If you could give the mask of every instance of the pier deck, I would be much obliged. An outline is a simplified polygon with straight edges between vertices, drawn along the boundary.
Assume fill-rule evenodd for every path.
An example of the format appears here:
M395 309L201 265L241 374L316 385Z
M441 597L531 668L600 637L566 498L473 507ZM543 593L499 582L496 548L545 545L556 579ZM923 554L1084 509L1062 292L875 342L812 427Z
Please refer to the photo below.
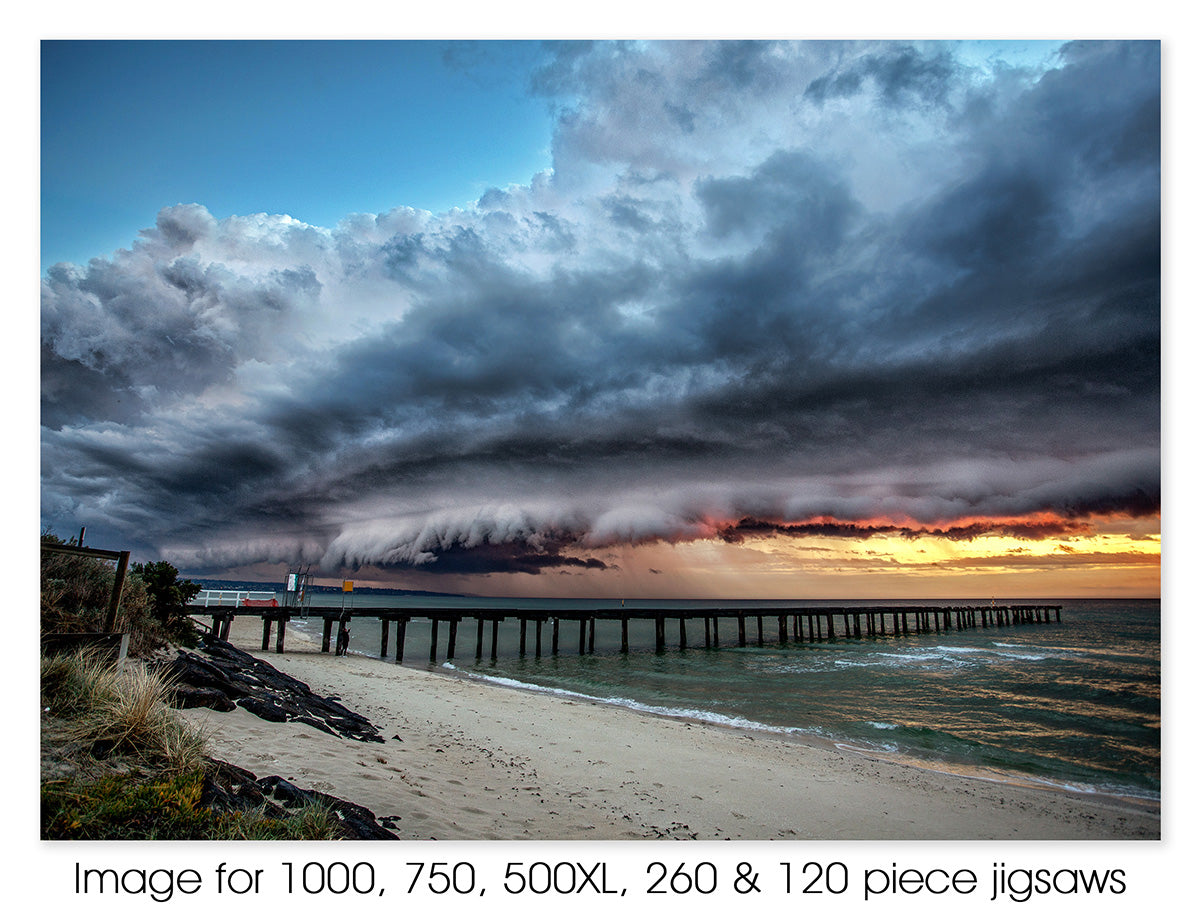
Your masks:
M487 643L492 658L496 658L499 623L512 618L519 622L519 653L526 654L531 641L535 656L543 655L544 630L549 627L550 654L559 654L563 624L578 626L578 654L595 652L596 621L621 622L620 651L629 652L629 621L654 621L656 652L666 652L668 620L678 627L678 648L699 647L699 623L703 622L703 647L716 648L722 644L722 623L734 628L734 636L725 638L725 645L778 644L904 636L945 631L1009 627L1030 624L1061 623L1061 605L806 607L759 609L653 609L623 608L524 611L519 609L445 608L223 607L191 605L188 612L197 617L212 617L212 632L226 639L234 617L259 617L263 622L262 651L269 650L274 627L276 652L283 653L287 621L294 618L323 619L322 652L329 652L335 623L339 628L338 651L344 651L349 638L347 626L351 621L374 618L380 622L380 657L388 657L393 623L395 627L394 659L403 662L408 624L413 618L430 621L429 661L434 664L438 659L441 624L447 625L442 657L449 660L457 656L459 623L467 619L475 620L474 658L483 658ZM690 638L688 624L697 624Z

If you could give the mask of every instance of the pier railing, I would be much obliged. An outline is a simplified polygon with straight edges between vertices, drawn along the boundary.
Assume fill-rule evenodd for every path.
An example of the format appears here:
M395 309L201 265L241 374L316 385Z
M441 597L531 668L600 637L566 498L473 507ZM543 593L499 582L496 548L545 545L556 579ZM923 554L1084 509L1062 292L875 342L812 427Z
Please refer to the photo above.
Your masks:
M270 602L275 600L275 593L271 591L223 590L208 589L200 592L192 601L190 606L206 608L213 607L232 607L255 606L247 602Z
M837 607L662 609L615 608L584 610L540 611L457 608L308 608L306 616L323 618L322 652L330 651L334 625L338 624L337 653L343 655L349 644L349 623L354 619L375 618L381 622L380 657L388 656L391 626L395 623L395 662L403 662L408 623L414 618L430 621L430 663L436 662L439 654L439 630L446 623L445 659L457 657L459 623L472 617L476 622L475 658L484 657L486 629L490 628L490 655L496 658L499 623L511 618L519 622L519 653L527 654L531 623L534 655L542 656L544 629L550 627L550 654L559 654L563 624L578 624L578 654L595 652L596 621L620 622L620 651L629 652L629 621L654 621L656 652L668 649L667 624L678 625L678 648L699 647L699 622L703 624L703 644L706 649L729 645L810 643L838 639L868 639L1037 624L1061 623L1061 605L993 605L985 606L903 606ZM202 605L194 602L189 606L195 615L212 616L212 633L227 640L231 623L235 616L257 616L263 620L262 650L268 651L273 625L278 624L275 651L283 653L286 624L297 609L284 607ZM735 635L722 641L722 624L734 627ZM689 638L689 623L697 626Z

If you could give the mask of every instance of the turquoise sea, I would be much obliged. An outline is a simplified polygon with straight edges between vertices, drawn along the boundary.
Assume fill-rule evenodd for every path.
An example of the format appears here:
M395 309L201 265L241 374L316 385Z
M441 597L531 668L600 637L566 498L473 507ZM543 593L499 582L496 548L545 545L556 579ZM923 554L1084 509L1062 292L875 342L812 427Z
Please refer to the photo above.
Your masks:
M444 661L445 624L437 661L429 663L429 621L412 620L407 631L405 663L494 683L598 700L647 712L784 735L807 736L932 767L978 776L1158 801L1160 789L1160 601L1052 599L1039 603L1062 604L1062 623L778 645L774 608L841 605L870 606L870 601L625 602L628 608L739 607L762 610L766 643L760 648L753 616L746 621L750 644L739 649L733 624L725 624L719 648L704 648L702 621L689 623L689 648L655 653L652 622L630 622L630 653L620 653L620 622L597 621L595 654L578 655L578 624L564 621L559 654L550 654L549 626L544 630L542 656L535 658L531 623L525 656L519 654L518 624L512 618L501 625L498 658L475 659L474 620L466 619L460 627L456 659ZM619 601L405 598L402 607L518 608L553 613L554 609L618 607ZM379 627L360 619L354 626L351 651L378 655ZM396 597L355 595L355 608L402 606ZM312 603L340 606L340 595L315 595ZM320 621L293 621L319 635ZM668 618L669 646L678 627Z

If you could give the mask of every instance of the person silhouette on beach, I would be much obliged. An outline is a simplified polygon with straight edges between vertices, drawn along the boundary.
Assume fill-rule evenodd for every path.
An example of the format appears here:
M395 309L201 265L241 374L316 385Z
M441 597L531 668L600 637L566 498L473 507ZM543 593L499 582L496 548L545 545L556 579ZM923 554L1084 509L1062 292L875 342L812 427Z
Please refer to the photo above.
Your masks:
M339 621L339 629L337 637L336 650L335 654L338 656L344 656L347 652L350 639L350 630L347 624L347 617L342 617Z

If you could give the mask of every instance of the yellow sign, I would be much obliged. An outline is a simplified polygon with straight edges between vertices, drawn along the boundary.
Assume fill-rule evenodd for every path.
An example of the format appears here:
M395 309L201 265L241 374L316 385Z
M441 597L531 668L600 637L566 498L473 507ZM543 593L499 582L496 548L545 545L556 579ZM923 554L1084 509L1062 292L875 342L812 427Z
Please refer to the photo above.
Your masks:
M343 580L343 592L352 592L354 584L352 580Z

